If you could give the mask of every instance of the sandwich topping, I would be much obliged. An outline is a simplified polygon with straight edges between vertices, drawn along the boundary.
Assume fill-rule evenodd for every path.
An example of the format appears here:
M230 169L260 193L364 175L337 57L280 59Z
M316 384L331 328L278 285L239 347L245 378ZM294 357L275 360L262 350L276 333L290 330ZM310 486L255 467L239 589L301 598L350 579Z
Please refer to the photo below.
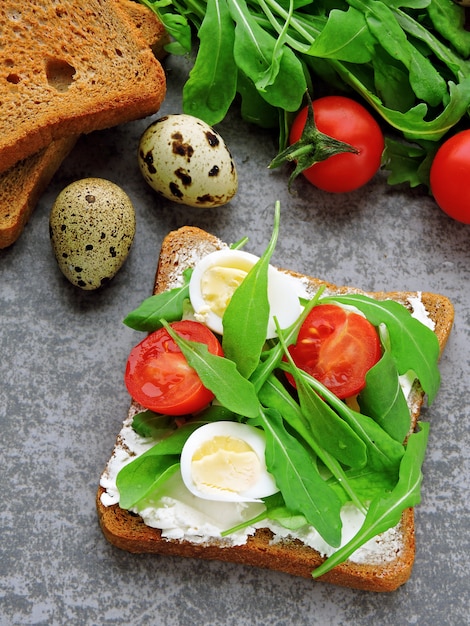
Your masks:
M392 300L380 301L360 293L332 294L322 287L313 293L306 281L274 269L270 264L279 228L279 206L277 202L272 237L263 255L242 267L238 250L225 250L208 264L205 258L183 273L183 283L149 298L123 320L129 327L151 333L131 352L124 380L135 403L121 433L121 445L117 447L101 479L103 505L115 505L140 514L146 524L161 529L163 538L238 545L259 528L271 528L277 540L294 536L329 558L311 574L316 577L349 558L355 561L394 558L399 547L399 527L403 510L420 502L421 466L427 442L428 424L419 422L413 430L413 401L424 392L432 403L440 383L438 367L439 344L418 296L407 307ZM194 292L219 319L216 325L209 323ZM287 287L276 301L272 286L279 274ZM199 293L194 280L204 284Z

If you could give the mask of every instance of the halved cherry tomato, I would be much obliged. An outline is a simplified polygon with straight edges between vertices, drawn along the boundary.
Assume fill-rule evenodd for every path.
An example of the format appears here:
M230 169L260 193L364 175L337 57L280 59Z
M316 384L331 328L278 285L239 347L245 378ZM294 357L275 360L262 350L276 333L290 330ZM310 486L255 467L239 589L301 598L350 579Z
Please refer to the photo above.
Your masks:
M156 412L168 415L182 415L199 411L207 405L214 397L213 393L204 386L195 370L190 366L179 348L164 327L149 335L130 351L125 373L125 383L130 394L135 400L146 408ZM205 343L212 354L223 356L222 346L214 334L205 325L194 321L186 320L172 323L171 327L183 338L201 343Z
M359 314L336 305L322 304L313 308L300 328L296 344L288 348L296 365L324 384L329 390L342 399L353 396L361 391L365 385L365 374L381 358L381 348L379 336L375 328L366 318ZM290 382L294 384L292 376L288 375Z

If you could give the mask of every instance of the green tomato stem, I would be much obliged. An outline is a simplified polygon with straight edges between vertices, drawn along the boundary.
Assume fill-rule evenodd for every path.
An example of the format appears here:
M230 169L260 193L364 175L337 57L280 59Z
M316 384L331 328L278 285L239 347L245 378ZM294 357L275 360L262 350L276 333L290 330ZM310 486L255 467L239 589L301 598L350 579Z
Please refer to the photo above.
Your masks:
M323 161L335 155L347 152L351 153L358 154L359 150L353 146L347 143L334 138L319 131L315 124L313 108L312 102L307 91L308 105L308 110L306 123L301 136L298 141L279 153L269 164L270 169L276 168L286 162L296 162L296 166L289 179L289 188L296 177L305 170L309 168L316 163Z

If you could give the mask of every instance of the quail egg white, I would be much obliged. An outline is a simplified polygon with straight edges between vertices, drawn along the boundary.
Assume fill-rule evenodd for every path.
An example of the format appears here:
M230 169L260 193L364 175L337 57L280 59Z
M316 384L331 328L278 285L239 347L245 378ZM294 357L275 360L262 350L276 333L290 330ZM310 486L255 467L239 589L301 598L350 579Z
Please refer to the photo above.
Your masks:
M51 209L49 222L51 242L55 257L63 274L72 284L85 290L95 290L113 278L125 261L132 245L135 233L135 210L129 197L119 186L107 180L96 178L88 178L75 181L62 190Z
M238 185L237 171L229 150L220 134L200 119L186 114L176 114L159 118L148 127L140 139L138 154L139 166L144 178L151 187L167 199L193 207L216 207L228 203L237 191Z
M223 334L223 315L229 303L233 293L259 258L255 255L242 250L221 249L205 256L197 263L192 273L189 286L189 292L191 304L194 310L196 319L207 325L214 333ZM297 293L289 276L270 266L268 272L268 298L270 306L270 315L267 331L267 338L276 337L276 329L274 319L276 317L281 328L286 328L296 321L302 310Z
M223 421L205 424L193 432L184 445L181 456L181 474L183 481L190 492L203 499L231 502L255 502L279 491L274 478L266 469L265 454L266 442L264 432L250 425L236 422Z

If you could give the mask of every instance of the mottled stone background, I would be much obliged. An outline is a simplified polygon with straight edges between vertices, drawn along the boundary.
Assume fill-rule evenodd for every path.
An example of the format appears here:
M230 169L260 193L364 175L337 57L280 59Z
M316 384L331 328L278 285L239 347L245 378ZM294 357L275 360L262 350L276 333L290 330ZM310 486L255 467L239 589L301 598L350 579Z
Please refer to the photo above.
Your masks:
M422 191L388 187L382 173L361 191L340 196L321 193L299 179L293 196L288 193L286 171L266 169L276 150L275 136L243 124L235 110L218 129L231 149L239 171L239 194L228 207L203 211L172 205L157 198L141 177L136 158L138 140L150 119L84 137L55 177L17 244L0 253L0 505L0 624L55 624L256 625L318 624L335 625L468 624L468 584L470 569L468 522L469 497L470 299L470 229L448 219ZM198 225L230 242L249 235L248 250L260 254L269 240L275 200L282 201L281 231L274 263L341 284L350 284L371 290L427 290L448 295L456 306L455 326L441 364L442 386L435 403L423 412L432 427L424 470L423 500L416 512L417 557L411 580L394 594L382 595L332 587L277 573L228 564L126 554L107 544L98 526L94 503L98 481L129 403L122 376L128 352L141 336L122 325L123 316L151 292L161 240L168 231L186 224ZM136 203L137 235L128 262L108 287L98 292L81 292L66 281L59 271L49 244L48 215L55 197L71 180L98 175L120 184ZM167 63L169 92L160 114L181 112L181 86L188 69L183 59Z

